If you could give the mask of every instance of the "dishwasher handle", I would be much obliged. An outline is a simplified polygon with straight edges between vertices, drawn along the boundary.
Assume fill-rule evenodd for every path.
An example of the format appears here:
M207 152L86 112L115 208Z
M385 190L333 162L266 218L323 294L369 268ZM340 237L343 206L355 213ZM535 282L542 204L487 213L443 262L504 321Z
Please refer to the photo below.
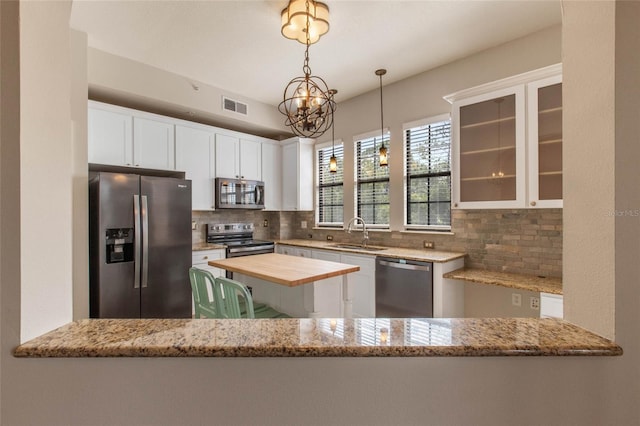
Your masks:
M430 267L425 265L420 265L403 263L395 262L391 262L384 260L378 260L378 264L388 267L393 268L410 270L423 271L430 271Z

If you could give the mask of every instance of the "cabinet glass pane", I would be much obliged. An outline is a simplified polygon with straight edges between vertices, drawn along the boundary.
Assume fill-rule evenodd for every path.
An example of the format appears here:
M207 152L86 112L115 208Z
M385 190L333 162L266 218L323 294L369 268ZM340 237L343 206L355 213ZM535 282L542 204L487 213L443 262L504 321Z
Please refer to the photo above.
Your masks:
M538 175L539 199L544 200L551 200L562 199L562 85L560 83L538 89L538 149L539 171Z
M515 94L460 107L460 201L464 202L477 201L507 201L516 199L516 139Z

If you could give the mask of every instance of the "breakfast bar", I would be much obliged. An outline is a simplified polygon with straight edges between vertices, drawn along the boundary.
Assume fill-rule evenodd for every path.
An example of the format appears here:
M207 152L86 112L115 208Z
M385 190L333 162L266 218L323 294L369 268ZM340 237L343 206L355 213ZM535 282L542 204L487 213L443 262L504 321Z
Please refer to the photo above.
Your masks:
M249 256L212 260L207 263L211 266L221 268L231 272L238 273L288 287L294 287L333 277L342 276L342 297L344 305L342 317L351 318L353 301L349 296L349 289L348 274L360 270L360 266L316 259L298 257L294 258L290 256L274 253ZM320 316L315 306L309 316L316 317Z

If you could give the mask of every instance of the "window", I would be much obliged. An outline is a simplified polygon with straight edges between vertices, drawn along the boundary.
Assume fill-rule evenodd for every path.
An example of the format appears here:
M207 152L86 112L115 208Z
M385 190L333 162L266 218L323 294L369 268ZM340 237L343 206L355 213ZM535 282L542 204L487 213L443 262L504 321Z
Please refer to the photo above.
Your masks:
M427 227L446 230L451 227L451 169L450 165L451 129L451 123L448 114L420 122L416 122L405 125L406 169L406 226Z
M356 139L355 145L356 177L356 194L357 216L361 217L368 225L381 225L388 228L389 222L389 166L380 166L378 153L381 143L381 137L369 137L367 138ZM385 131L384 143L390 153L389 134Z
M317 184L316 191L317 200L316 221L318 226L342 226L343 222L343 205L344 195L343 190L344 152L342 143L335 143L335 152L332 145L324 145L316 149ZM333 151L337 159L338 168L336 173L329 172L329 164Z

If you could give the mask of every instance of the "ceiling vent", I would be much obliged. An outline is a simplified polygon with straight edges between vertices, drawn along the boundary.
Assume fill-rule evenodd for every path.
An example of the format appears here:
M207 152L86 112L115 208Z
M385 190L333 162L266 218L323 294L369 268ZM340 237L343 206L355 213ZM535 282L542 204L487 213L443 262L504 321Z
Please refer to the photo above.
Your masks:
M248 105L244 103L228 98L223 96L222 99L223 106L223 110L229 111L244 115L248 115Z

